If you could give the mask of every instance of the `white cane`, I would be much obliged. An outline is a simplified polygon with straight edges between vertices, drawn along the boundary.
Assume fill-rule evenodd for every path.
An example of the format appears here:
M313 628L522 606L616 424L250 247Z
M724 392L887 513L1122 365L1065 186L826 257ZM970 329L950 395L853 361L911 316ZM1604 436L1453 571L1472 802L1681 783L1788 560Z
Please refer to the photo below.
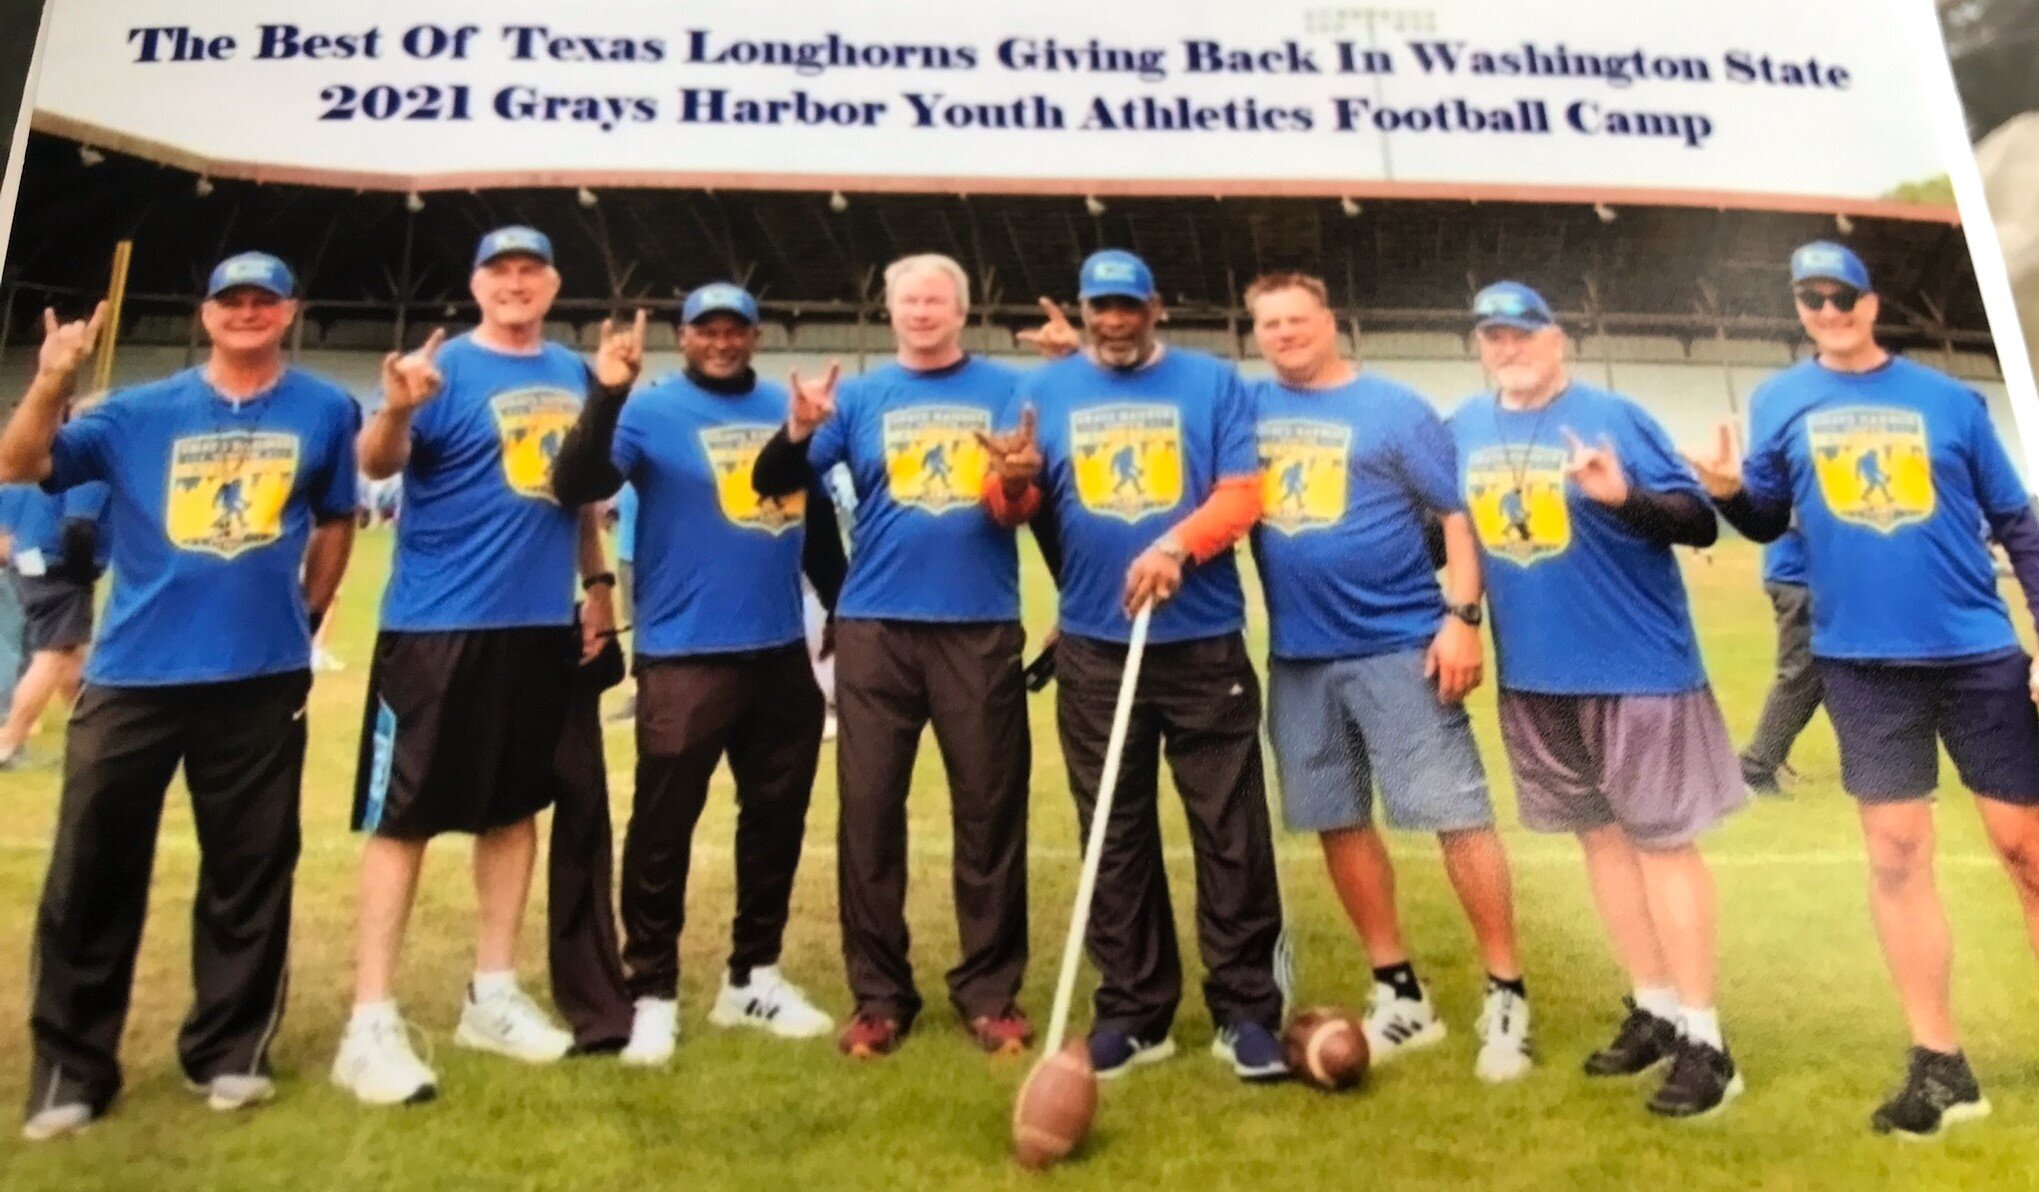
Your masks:
M1059 1054L1066 1034L1075 981L1104 842L1118 779L1123 750L1147 638L1152 604L1143 604L1134 619L1086 848L1068 935L1065 945L1043 1056Z

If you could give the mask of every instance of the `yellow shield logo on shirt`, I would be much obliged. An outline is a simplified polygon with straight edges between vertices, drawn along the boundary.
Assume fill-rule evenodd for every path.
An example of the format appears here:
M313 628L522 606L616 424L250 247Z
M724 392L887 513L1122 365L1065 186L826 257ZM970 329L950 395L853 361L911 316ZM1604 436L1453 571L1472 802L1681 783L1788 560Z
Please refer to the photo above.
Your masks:
M890 495L893 501L938 515L978 504L988 466L988 456L975 434L992 430L987 410L949 406L925 406L887 412L881 421Z
M1821 494L1831 512L1841 520L1885 532L1932 517L1936 504L1929 445L1923 417L1916 412L1874 407L1848 407L1816 412L1805 418L1808 443Z
M1158 403L1121 403L1087 408L1070 415L1072 470L1076 492L1084 508L1094 514L1135 522L1151 514L1176 507L1183 495L1183 469L1180 410L1170 405Z
M274 432L226 432L178 438L171 446L165 528L169 541L180 549L211 553L226 560L276 541L282 534L284 509L296 481L301 446L297 435Z
M1495 446L1478 449L1467 458L1464 493L1469 513L1482 546L1489 554L1526 566L1561 554L1570 544L1571 530L1565 496L1564 467L1567 453L1556 447L1511 448Z
M1336 524L1344 516L1347 500L1348 465L1352 433L1348 426L1297 419L1274 419L1261 422L1257 428L1259 462L1264 476L1264 508L1261 520L1266 526L1289 535Z
M550 479L551 466L567 434L577 420L581 407L580 397L565 391L547 387L533 387L499 392L489 400L500 438L504 478L513 492L525 497L554 502Z
M804 522L806 495L802 490L782 497L759 497L752 485L753 466L761 450L777 431L778 425L738 424L703 429L699 433L703 449L710 463L721 511L731 524L776 535Z

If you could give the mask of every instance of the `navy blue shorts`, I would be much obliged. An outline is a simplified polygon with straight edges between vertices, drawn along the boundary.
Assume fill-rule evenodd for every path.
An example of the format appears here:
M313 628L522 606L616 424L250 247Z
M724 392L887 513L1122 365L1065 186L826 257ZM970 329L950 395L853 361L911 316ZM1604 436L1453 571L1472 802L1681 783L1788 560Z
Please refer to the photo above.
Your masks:
M1828 713L1839 741L1843 787L1861 803L1905 802L1932 794L1939 782L1937 745L1943 742L1964 786L1977 793L2014 805L2039 805L2039 717L2028 688L2030 659L2021 652L2000 658L1940 665L1900 665L1819 659Z

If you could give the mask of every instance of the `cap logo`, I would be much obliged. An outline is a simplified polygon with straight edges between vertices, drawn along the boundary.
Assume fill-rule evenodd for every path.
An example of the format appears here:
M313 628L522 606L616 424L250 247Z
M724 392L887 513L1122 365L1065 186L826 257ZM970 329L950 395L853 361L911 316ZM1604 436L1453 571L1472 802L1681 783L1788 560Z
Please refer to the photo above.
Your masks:
M1476 304L1475 313L1482 316L1496 316L1519 317L1530 313L1529 305L1521 295L1510 292L1482 295Z
M495 247L497 251L520 250L536 250L538 246L534 237L522 232L511 231L498 234L495 239Z
M239 284L253 282L267 282L270 278L270 268L267 262L257 259L237 259L227 263L223 271L223 280L228 284Z
M1823 268L1839 268L1843 262L1839 254L1831 249L1815 248L1801 251L1800 262L1802 267Z
M743 293L734 286L724 285L713 285L703 290L699 298L703 304L716 303L741 303Z
M1101 282L1136 282L1136 271L1130 263L1117 261L1103 261L1093 265L1091 273L1093 280Z

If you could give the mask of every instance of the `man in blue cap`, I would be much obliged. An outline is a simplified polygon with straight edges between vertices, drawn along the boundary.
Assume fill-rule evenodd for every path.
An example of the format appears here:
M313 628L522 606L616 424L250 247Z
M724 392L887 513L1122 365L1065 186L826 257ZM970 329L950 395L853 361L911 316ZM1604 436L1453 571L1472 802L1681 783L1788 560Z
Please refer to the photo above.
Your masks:
M759 337L757 302L738 285L714 282L685 298L678 331L686 371L630 396L641 351L600 353L588 402L552 465L550 483L562 503L596 503L630 482L639 500L633 592L638 764L620 877L623 960L636 1010L623 1062L656 1066L669 1060L676 1042L680 939L693 836L715 770L726 755L736 784L736 908L730 957L708 1019L717 1026L747 1026L790 1040L827 1034L834 1024L778 966L826 713L806 650L800 577L804 570L831 611L846 569L831 502L817 491L760 497L751 480L757 456L785 423L790 405L786 388L758 378L751 365ZM629 338L642 345L643 312Z
M1199 944L1208 971L1203 991L1218 1033L1211 1050L1245 1080L1277 1078L1286 1072L1275 1036L1286 996L1275 975L1283 925L1260 751L1260 689L1243 641L1244 601L1232 548L1261 514L1263 499L1251 397L1232 366L1206 355L1161 344L1155 332L1163 310L1148 265L1129 251L1103 250L1083 261L1078 283L1088 347L1028 374L1018 396L1038 410L1043 510L1035 525L1059 542L1058 728L1080 819L1091 819L1134 615L1143 604L1155 606L1086 938L1101 975L1089 1045L1095 1071L1106 1079L1173 1054L1172 1027L1182 992L1182 974L1157 816L1158 766L1164 751L1191 823Z
M1501 732L1525 825L1535 831L1573 834L1580 843L1597 910L1634 990L1615 1040L1586 1059L1587 1075L1623 1078L1672 1061L1647 1107L1661 1116L1688 1118L1712 1114L1744 1086L1724 1039L1715 1005L1716 947L1714 884L1696 839L1746 801L1727 732L1706 676L1673 546L1710 546L1718 528L1703 493L1658 423L1633 400L1573 380L1566 366L1567 337L1543 297L1523 284L1503 281L1481 290L1472 307L1478 352L1496 391L1471 398L1451 418L1462 496L1481 547L1495 644Z
M1790 273L1795 307L1816 354L1767 380L1750 399L1749 456L1737 462L1730 426L1692 460L1724 515L1758 542L1774 538L1795 520L1804 538L1812 620L1811 644L1840 748L1843 786L1856 801L1869 858L1871 916L1913 1039L1902 1084L1870 1117L1875 1131L1919 1138L1988 1113L1989 1106L1961 1048L1951 1006L1951 936L1934 877L1934 804L1940 747L1945 746L2019 897L2030 941L2039 950L2039 683L2000 592L1985 534L2004 547L2030 610L2039 609L2039 519L1978 393L1937 371L1891 354L1875 338L1879 301L1864 263L1844 245L1815 241L1792 254ZM1879 486L1863 485L1863 459L1874 460Z
M31 1022L33 1062L24 1136L39 1140L79 1130L107 1111L123 1082L117 1058L145 916L155 841L166 788L182 763L202 855L193 914L194 1005L178 1036L184 1076L219 1111L257 1104L274 1096L268 1055L283 1010L305 744L311 637L344 571L354 532L356 402L336 385L287 365L283 343L297 311L290 269L269 254L240 253L213 270L199 314L212 346L205 363L164 380L118 393L65 424L66 400L103 320L59 325L51 314L36 376L0 438L0 478L60 492L95 482L109 486L114 579L105 626L69 727L55 845L36 923ZM220 524L213 501L230 486L244 494L244 517Z
M383 403L359 435L361 469L372 481L403 472L405 500L370 678L361 741L353 824L367 835L360 872L355 1006L332 1069L333 1080L368 1105L415 1102L435 1095L437 1078L412 1050L393 995L401 943L427 842L443 832L471 834L478 911L476 968L464 995L456 1044L532 1063L556 1061L572 1047L615 1047L627 1029L628 1006L607 940L606 864L597 858L578 883L562 881L561 859L576 863L595 846L579 839L562 848L561 826L606 838L606 807L582 807L604 789L598 711L578 700L579 664L600 656L615 624L596 511L556 501L549 480L552 454L580 411L590 371L578 354L543 338L544 321L561 284L546 235L515 225L490 232L479 243L469 284L481 316L474 330L449 340L436 329L416 353L383 361ZM536 812L556 802L553 893L554 999L575 1015L573 1034L560 1028L518 987L514 954L536 855ZM577 949L578 967L561 971L561 891L578 884L580 921L597 944ZM575 630L576 571L585 598Z

